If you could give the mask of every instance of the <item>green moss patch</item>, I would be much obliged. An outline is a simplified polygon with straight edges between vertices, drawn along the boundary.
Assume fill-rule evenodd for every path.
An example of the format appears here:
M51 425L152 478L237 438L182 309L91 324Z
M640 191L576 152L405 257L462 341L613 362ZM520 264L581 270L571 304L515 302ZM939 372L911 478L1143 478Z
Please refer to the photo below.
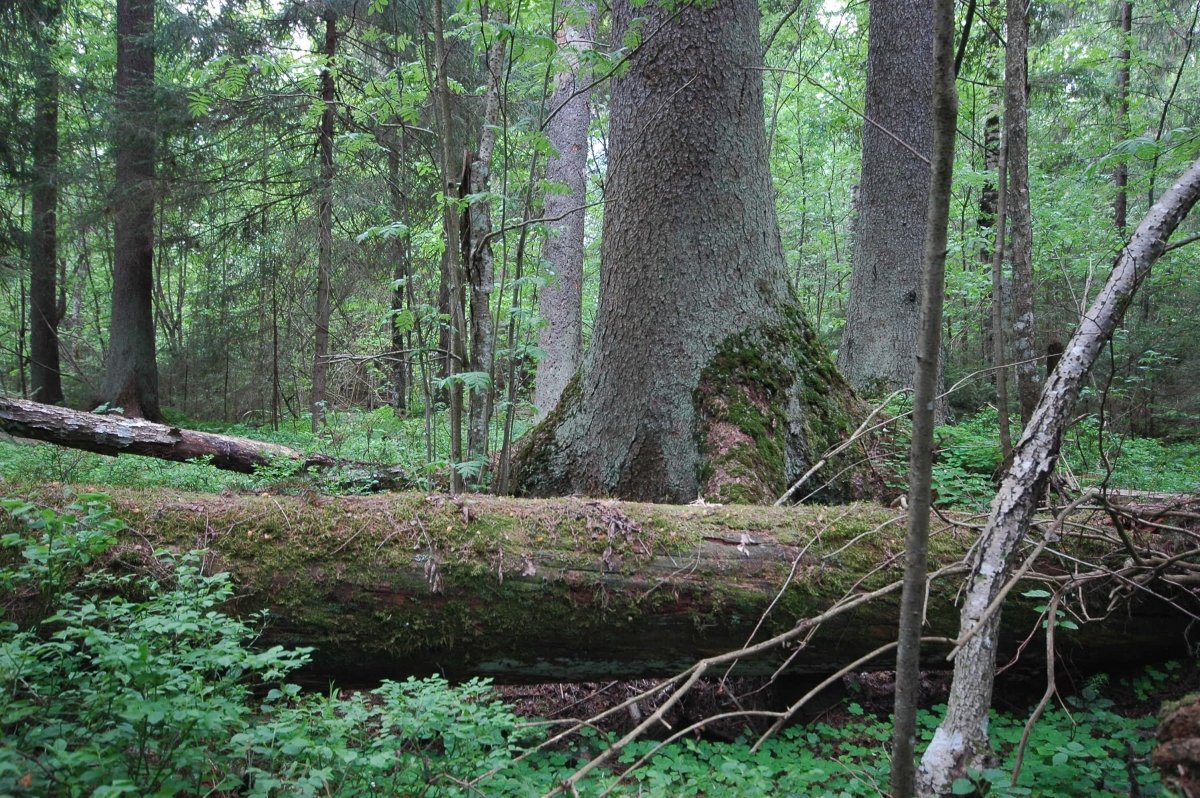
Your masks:
M706 498L724 503L766 503L774 500L821 458L823 453L848 438L861 411L857 399L804 319L799 307L788 305L778 321L727 338L703 373L694 396L700 425L699 442L702 455L701 480ZM827 464L825 471L815 477L810 491L820 501L836 501L862 494L864 481L848 456Z

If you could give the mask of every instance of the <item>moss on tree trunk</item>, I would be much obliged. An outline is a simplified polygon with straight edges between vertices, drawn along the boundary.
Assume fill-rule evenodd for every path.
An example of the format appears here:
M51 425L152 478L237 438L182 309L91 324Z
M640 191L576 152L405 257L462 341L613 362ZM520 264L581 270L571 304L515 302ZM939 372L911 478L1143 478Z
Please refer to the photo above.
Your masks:
M794 303L787 303L777 318L726 337L704 364L692 396L697 494L714 503L771 503L819 460L822 454L846 440L865 411ZM513 482L517 496L554 496L586 491L573 477L571 448L560 441L560 430L582 401L581 379L579 374L568 384L555 411L526 436L516 456ZM824 503L871 496L873 489L853 449L828 463L802 494Z

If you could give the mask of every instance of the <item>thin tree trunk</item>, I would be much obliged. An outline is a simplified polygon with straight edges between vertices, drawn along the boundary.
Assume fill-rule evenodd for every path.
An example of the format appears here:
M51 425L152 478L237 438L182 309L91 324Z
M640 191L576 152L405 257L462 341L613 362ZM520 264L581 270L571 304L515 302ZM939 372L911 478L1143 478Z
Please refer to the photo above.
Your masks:
M442 0L434 0L433 16L435 85L435 102L441 125L441 162L443 201L442 205L444 244L442 263L443 282L447 287L450 322L446 359L449 398L450 460L449 475L452 492L460 492L463 486L462 476L457 467L463 460L462 444L463 390L461 382L453 378L463 370L465 318L463 304L463 290L461 268L461 251L460 214L456 204L460 188L454 177L453 120L450 107L450 92L447 73L447 53L444 31L444 13Z
M487 53L488 86L484 99L484 110L478 148L469 168L469 192L473 197L468 210L469 221L467 239L466 268L470 292L471 350L470 371L488 376L485 385L477 380L470 390L468 436L468 458L477 461L486 461L489 449L489 434L494 392L494 324L490 302L494 284L493 256L489 238L492 230L489 184L497 128L501 123L501 93L506 71L507 39L497 33ZM478 484L483 478L481 473L471 481Z
M318 432L326 410L330 313L330 288L332 264L332 199L334 168L333 154L335 85L332 71L337 44L336 15L332 10L325 10L325 41L323 51L325 62L321 75L321 91L323 111L318 137L320 168L317 202L317 223L318 257L315 332L311 409L311 430L314 434Z
M1116 77L1117 92L1116 135L1122 141L1128 137L1129 90L1131 53L1130 44L1133 2L1124 0L1119 4L1120 14L1119 21L1122 43L1118 58L1119 64ZM1127 198L1128 166L1125 157L1121 156L1118 162L1114 176L1116 192L1114 200L1114 224L1123 236L1127 226Z
M156 421L161 420L152 300L154 245L155 162L157 128L154 89L154 0L118 0L117 11L116 127L113 144L115 163L113 294L110 327L110 349L103 391L104 399L111 407L121 407L126 415Z
M567 191L548 191L543 200L543 216L547 218L547 238L541 254L550 274L539 295L539 309L545 324L537 340L543 355L538 362L533 399L539 421L552 411L567 383L578 369L582 353L582 298L586 188L586 169L590 110L589 93L584 86L581 54L591 48L595 23L595 6L586 0L565 3L565 16L558 33L558 46L566 67L557 75L550 105L552 116L545 131L555 152L547 160L546 177L548 182L565 186ZM573 23L573 15L586 16L586 23L581 27Z
M918 783L923 794L945 794L955 778L980 765L988 751L987 717L995 674L997 633L1001 612L988 612L1012 572L1014 555L1028 530L1039 499L1053 469L1064 430L1070 420L1084 379L1128 306L1135 291L1165 248L1167 240L1200 197L1200 160L1196 161L1151 209L1116 260L1106 285L1088 310L1057 365L1026 428L992 506L990 516L977 545L977 562L963 605L959 639L964 640L956 657L948 710L922 760Z
M1041 369L1037 357L1032 260L1032 225L1029 186L1027 123L1028 80L1027 76L1028 0L1008 0L1004 116L1008 180L1008 212L1012 222L1011 258L1013 291L1013 348L1016 359L1016 383L1023 424L1027 424L1037 403L1041 387Z
M33 167L32 211L30 245L30 321L31 335L30 370L32 398L50 404L63 402L58 335L59 312L57 281L58 272L57 223L59 143L58 127L59 77L50 56L57 42L60 11L58 0L45 0L40 5L40 39L33 54L36 85L34 128L32 137Z
M891 789L895 798L907 798L913 794L916 716L920 695L920 650L927 585L929 524L931 504L931 476L934 453L933 435L939 386L942 312L945 292L945 267L958 100L955 78L954 33L954 0L936 0L933 10L934 57L932 110L933 134L925 242L922 304L916 361L910 470L909 508L904 579L899 618Z
M392 406L396 416L405 417L408 412L408 395L411 382L411 357L409 353L409 340L412 322L402 322L408 315L406 297L412 289L412 280L410 256L410 244L408 232L395 236L392 247L394 263L390 326L392 354L390 358L393 389ZM398 185L393 183L391 189L393 214L398 220L405 211L403 197ZM398 153L389 153L389 164L390 182L399 180Z
M1003 274L1006 238L1007 210L1007 138L1002 135L997 169L998 181L995 238L991 264L992 290L991 302L992 356L993 375L996 389L996 403L1003 464L1010 462L1013 448L1010 429L1008 383L1007 376L1008 370L1005 341Z

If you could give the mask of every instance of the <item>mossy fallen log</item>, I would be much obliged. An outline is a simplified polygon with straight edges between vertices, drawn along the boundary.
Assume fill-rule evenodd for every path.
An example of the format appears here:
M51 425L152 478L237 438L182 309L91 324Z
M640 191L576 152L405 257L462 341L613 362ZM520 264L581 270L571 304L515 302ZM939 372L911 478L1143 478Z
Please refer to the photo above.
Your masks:
M644 677L675 672L698 659L767 638L827 609L840 599L880 588L899 577L903 516L875 505L762 507L648 505L579 499L531 500L477 496L430 496L407 493L362 497L190 494L165 491L112 490L113 511L130 524L119 561L138 562L156 548L206 549L209 568L229 571L239 587L236 611L271 610L261 642L315 647L308 678L353 683L437 671L453 677L488 675L503 681L587 680ZM1149 601L1072 632L1059 631L1061 654L1093 667L1151 661L1179 652L1187 619L1163 602ZM795 646L740 664L740 674L767 674L789 657L793 674L828 673L893 639L898 591L825 623L798 653ZM959 621L954 601L962 576L937 581L930 590L928 634L951 636ZM1018 588L1006 608L1003 660L1029 635L1040 637L1038 613ZM964 556L975 536L971 531L942 525L931 538L933 563L949 564ZM36 490L35 502L65 504L60 489ZM1063 564L1049 557L1042 567L1053 573ZM1031 657L1043 648L1039 642L1026 650Z

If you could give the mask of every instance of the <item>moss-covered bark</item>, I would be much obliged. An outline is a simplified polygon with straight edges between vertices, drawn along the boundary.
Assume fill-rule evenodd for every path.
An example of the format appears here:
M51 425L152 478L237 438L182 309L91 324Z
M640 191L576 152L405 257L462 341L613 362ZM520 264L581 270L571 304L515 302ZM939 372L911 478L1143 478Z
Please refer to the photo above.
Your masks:
M861 411L858 401L795 305L787 305L777 322L762 325L726 339L702 375L695 394L701 462L700 479L704 495L722 503L771 503L819 460L820 456L848 438ZM860 497L867 492L852 455L834 459L804 493L822 502Z
M725 338L705 362L691 396L692 443L696 482L690 493L718 503L763 504L772 502L826 453L850 436L864 409L795 304L786 304L776 318ZM512 482L516 495L544 497L589 491L590 485L578 478L579 445L563 432L583 401L579 374L570 382L554 412L525 437L515 459ZM869 497L873 490L853 448L827 464L802 494L822 503Z
M239 586L236 610L249 613L265 607L272 611L261 642L316 647L310 677L357 683L436 670L457 677L480 674L511 681L631 678L672 672L703 657L743 646L767 607L780 596L756 640L793 627L796 621L826 609L842 597L896 580L903 527L889 511L873 505L791 508L650 505L568 499L537 501L471 496L450 497L407 494L366 497L215 496L156 491L114 490L115 512L132 524L117 561L138 563L157 547L207 549L210 568L229 571ZM896 602L884 599L827 624L792 663L796 673L826 673L893 638ZM1146 607L1133 619L1086 627L1079 637L1095 660L1148 659L1178 647L1175 624ZM929 634L948 634L957 626L956 581L949 580L931 591ZM932 539L934 562L951 562L965 553L972 536L945 528ZM1008 649L1038 626L1026 602L1005 612ZM794 650L743 664L743 673L769 672ZM60 492L25 490L38 502L65 504Z

